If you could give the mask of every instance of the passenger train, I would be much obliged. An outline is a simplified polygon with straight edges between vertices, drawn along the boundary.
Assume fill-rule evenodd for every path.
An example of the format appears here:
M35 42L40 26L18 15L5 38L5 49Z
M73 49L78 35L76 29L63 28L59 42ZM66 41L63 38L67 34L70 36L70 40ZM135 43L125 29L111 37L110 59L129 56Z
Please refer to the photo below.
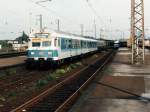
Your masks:
M28 66L34 63L44 62L52 64L56 64L56 65L63 62L64 60L79 56L83 56L82 55L97 51L99 49L104 49L104 45L105 46L108 44L104 43L105 41L95 39L91 38L87 38L83 36L76 35L62 32L52 31L45 31L43 32L35 32L30 35L30 40L28 46L27 64Z

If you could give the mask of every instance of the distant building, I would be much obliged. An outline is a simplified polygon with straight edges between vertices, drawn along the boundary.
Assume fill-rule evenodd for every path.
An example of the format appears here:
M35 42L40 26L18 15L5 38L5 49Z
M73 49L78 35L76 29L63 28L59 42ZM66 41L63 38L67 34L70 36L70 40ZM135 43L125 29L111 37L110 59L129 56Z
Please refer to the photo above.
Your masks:
M0 45L0 51L2 49L2 45Z
M144 42L145 46L146 47L150 47L150 39L145 39L145 44Z
M29 36L23 31L22 36L19 37L14 40L10 40L9 39L8 44L11 44L13 49L13 50L22 51L26 51L28 47Z
M17 40L10 40L9 39L8 44L12 44L12 46L13 50L20 51L26 51L26 50L28 46L28 42L22 41L24 42L21 42Z

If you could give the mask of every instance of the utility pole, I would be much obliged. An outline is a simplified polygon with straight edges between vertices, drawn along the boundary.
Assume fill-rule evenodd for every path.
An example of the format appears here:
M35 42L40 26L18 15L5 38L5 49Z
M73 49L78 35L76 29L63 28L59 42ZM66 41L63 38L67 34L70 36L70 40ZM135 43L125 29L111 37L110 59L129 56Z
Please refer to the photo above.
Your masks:
M40 29L42 33L43 28L42 24L43 26L42 20L43 22L42 18L42 15L40 15Z
M112 29L112 20L110 16L109 22L110 26L110 30L109 33L112 40L114 39L115 40L113 37L112 32L113 34Z
M60 31L60 21L61 20L57 19L57 31Z
M32 30L32 13L30 11L29 16L29 21L30 27L29 31L31 34Z
M103 29L100 29L100 39L104 38L103 37Z
M81 34L83 37L84 33L84 25L82 24L80 25L81 29Z
M132 64L144 64L145 58L145 47L144 43L145 39L144 24L144 5L143 0L131 0L131 30L132 46Z
M97 34L96 35L97 31L96 22L94 18L94 32L95 38L96 40Z
M40 32L43 32L43 24L42 20L43 22L42 15L41 14L36 16L40 17L37 19L40 23Z

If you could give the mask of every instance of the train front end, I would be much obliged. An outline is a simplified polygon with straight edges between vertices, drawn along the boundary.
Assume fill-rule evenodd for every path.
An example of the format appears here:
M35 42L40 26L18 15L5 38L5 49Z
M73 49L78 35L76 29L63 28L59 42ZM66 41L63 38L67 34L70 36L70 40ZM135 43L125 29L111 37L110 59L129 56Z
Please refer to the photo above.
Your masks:
M53 47L53 41L52 43L53 39L51 37L50 33L36 33L30 37L30 41L28 47L27 63L28 65L33 64L38 64L49 63L53 61L53 60L57 60L58 58L58 53L57 49Z

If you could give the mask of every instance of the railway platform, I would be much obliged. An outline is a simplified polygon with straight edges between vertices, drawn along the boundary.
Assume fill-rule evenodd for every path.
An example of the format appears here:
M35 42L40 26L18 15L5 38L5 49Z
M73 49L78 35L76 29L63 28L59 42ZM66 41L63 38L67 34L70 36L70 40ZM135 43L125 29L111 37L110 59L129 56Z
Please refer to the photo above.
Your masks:
M16 57L2 58L0 58L0 69L5 68L12 66L19 65L23 64L25 59L26 59L26 56L18 56Z
M98 73L100 74L94 79L92 83L83 94L70 110L69 112L150 112L150 100L149 102L150 94L150 53L147 49L146 54L146 63L143 65L131 65L131 54L128 48L122 48L118 50L118 51L112 62L106 67L104 69L102 73Z

